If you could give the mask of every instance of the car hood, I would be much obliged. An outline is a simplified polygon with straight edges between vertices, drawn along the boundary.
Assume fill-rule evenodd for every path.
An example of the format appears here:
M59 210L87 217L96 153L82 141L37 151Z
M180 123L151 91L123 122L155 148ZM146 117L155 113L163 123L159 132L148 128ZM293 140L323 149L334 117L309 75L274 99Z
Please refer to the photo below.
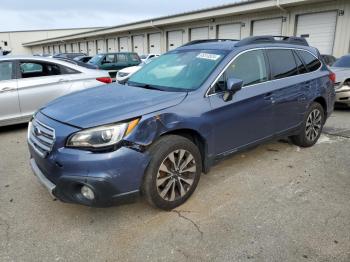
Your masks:
M187 96L187 92L169 92L115 84L110 84L77 92L64 96L53 101L41 109L41 113L55 120L74 126L82 128L87 128L107 124L114 123L140 116L167 108L177 105Z
M342 82L346 79L350 78L350 68L335 67L331 67L330 70L336 74L336 82Z

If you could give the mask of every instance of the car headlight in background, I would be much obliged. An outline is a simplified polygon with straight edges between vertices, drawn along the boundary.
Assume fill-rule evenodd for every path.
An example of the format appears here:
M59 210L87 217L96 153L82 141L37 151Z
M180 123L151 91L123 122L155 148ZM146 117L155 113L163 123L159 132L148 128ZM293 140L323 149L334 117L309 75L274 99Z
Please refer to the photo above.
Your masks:
M101 127L92 128L81 131L74 134L68 139L67 144L68 147L85 148L102 148L114 145L123 139L127 135L131 133L138 123L140 119L136 119L129 122L122 123L110 125L100 126Z

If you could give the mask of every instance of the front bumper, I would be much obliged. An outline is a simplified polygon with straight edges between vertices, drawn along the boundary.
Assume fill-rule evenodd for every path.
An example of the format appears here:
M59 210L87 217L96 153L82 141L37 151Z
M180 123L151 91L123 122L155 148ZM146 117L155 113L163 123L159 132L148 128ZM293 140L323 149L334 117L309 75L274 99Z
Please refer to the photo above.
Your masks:
M30 157L30 164L33 171L39 180L47 189L52 196L64 202L80 204L90 206L102 207L131 202L138 196L142 182L143 176L150 160L149 154L131 147L123 146L116 150L111 152L97 153L76 149L66 148L65 143L66 139L72 131L72 127L59 123L40 114L35 117L48 126L52 127L56 132L56 140L51 152L47 156L43 157L34 149L32 144L29 144ZM94 191L95 198L92 200L85 199L81 193L81 187L85 185L88 186Z

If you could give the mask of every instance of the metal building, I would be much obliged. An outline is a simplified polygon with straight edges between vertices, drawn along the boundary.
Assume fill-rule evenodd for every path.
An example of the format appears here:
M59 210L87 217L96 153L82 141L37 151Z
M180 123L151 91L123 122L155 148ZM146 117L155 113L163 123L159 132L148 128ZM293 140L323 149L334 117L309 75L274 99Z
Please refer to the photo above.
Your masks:
M162 53L175 48L191 40L220 38L229 39L239 39L253 35L292 35L306 37L310 44L318 48L322 54L332 54L340 56L350 52L350 0L245 0L226 5L158 18L85 32L36 41L23 43L23 47L30 48L33 53L52 53L57 50L71 52L75 51L85 52L91 55L102 52L123 51L134 51L140 54L153 53Z

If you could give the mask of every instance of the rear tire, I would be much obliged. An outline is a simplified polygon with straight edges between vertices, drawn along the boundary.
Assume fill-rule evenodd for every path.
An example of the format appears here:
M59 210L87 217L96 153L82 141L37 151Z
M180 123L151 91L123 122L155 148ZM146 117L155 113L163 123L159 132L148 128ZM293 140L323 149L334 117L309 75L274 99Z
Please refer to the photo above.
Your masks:
M313 102L309 108L308 112L305 115L304 122L303 122L301 130L299 134L291 137L292 142L296 145L302 147L310 147L314 145L318 140L322 132L323 126L325 122L325 115L323 107L318 102Z
M197 146L190 140L181 136L173 135L168 135L163 137L162 137L150 147L149 152L151 156L151 160L146 172L141 190L149 204L164 210L171 210L184 203L192 194L196 188L199 181L202 170L201 154Z

